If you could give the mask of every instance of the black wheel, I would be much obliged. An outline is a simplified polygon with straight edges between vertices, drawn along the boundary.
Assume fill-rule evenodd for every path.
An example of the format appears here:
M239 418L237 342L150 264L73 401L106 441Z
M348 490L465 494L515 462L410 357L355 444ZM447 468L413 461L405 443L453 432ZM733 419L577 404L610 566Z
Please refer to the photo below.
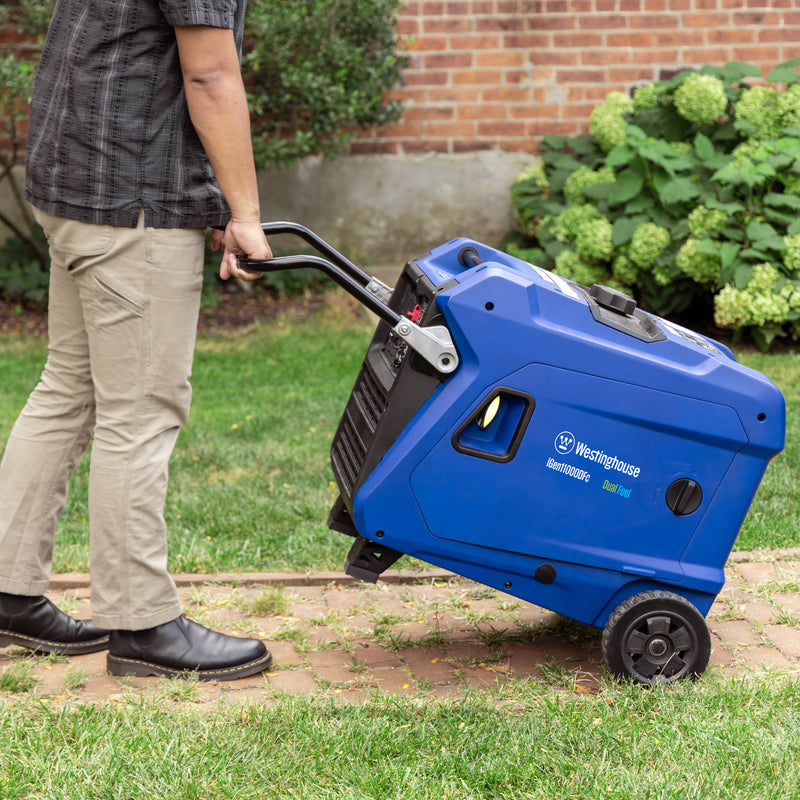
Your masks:
M701 675L709 661L711 645L709 632L703 617L689 601L677 595L662 591L649 591L631 597L616 608L606 623L602 638L602 652L609 670L618 677L627 678L641 684L670 683L684 678L695 679Z

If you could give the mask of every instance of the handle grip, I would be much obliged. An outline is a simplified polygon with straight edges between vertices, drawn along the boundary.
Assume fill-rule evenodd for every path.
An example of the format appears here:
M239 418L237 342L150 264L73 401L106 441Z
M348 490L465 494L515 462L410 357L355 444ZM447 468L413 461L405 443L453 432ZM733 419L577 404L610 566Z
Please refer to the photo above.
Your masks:
M442 326L431 326L423 328L399 314L387 305L391 290L371 277L325 241L304 226L289 222L271 222L261 224L266 235L289 233L297 235L314 248L321 255L305 255L281 256L268 259L238 258L238 264L244 269L251 272L270 272L311 267L321 271L358 300L381 319L392 326L393 331L423 358L443 374L454 372L460 362L448 328Z
M244 258L238 258L238 264L245 270L251 272L272 272L306 268L314 268L321 271L358 300L366 307L384 321L394 326L400 322L402 317L391 309L367 288L371 279L367 276L366 282L362 283L357 277L347 272L338 265L320 256L308 255L294 255L292 256L281 256L263 260Z

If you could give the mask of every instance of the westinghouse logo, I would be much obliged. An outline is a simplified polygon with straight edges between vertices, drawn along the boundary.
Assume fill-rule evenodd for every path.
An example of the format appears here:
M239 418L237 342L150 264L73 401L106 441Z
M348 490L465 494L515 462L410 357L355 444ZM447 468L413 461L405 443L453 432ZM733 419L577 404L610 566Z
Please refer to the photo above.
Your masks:
M572 452L575 446L575 437L570 431L563 431L558 434L555 440L555 450L561 455L567 455Z
M578 441L571 431L561 431L554 440L554 446L557 453L562 456L569 455L574 451L577 456L598 464L607 470L613 470L622 474L635 478L640 475L641 469L638 465L621 460L617 456L605 453L602 449L594 449L588 444Z
M613 455L606 454L603 450L592 449L589 445L581 442L576 442L575 449L576 455L602 466L607 470L613 470L625 475L635 478L639 476L641 471L640 467L632 463L626 462Z

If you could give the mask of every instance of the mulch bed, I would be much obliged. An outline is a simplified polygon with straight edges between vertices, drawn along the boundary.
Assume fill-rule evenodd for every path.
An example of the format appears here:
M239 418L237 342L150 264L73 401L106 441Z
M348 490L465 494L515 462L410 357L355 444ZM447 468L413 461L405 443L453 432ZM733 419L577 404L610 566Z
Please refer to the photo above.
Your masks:
M198 329L205 331L245 329L258 322L288 311L302 318L320 309L324 301L324 291L310 288L302 297L284 295L265 287L255 287L251 294L232 287L219 289L212 302L202 306ZM5 333L47 335L47 310L34 305L0 299L0 332Z

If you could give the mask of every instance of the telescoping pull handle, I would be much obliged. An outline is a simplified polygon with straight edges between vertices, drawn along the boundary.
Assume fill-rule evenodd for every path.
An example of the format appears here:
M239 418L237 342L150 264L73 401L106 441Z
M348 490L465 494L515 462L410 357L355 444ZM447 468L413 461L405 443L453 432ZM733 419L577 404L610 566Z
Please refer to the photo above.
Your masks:
M248 272L272 272L312 267L321 271L380 318L392 327L395 334L440 372L447 375L457 368L459 359L449 331L445 326L435 326L421 327L406 317L402 316L388 306L392 290L376 279L371 277L329 244L304 226L290 222L271 222L261 224L266 235L289 233L295 234L313 247L321 255L300 255L280 256L267 259L238 258L238 264Z

